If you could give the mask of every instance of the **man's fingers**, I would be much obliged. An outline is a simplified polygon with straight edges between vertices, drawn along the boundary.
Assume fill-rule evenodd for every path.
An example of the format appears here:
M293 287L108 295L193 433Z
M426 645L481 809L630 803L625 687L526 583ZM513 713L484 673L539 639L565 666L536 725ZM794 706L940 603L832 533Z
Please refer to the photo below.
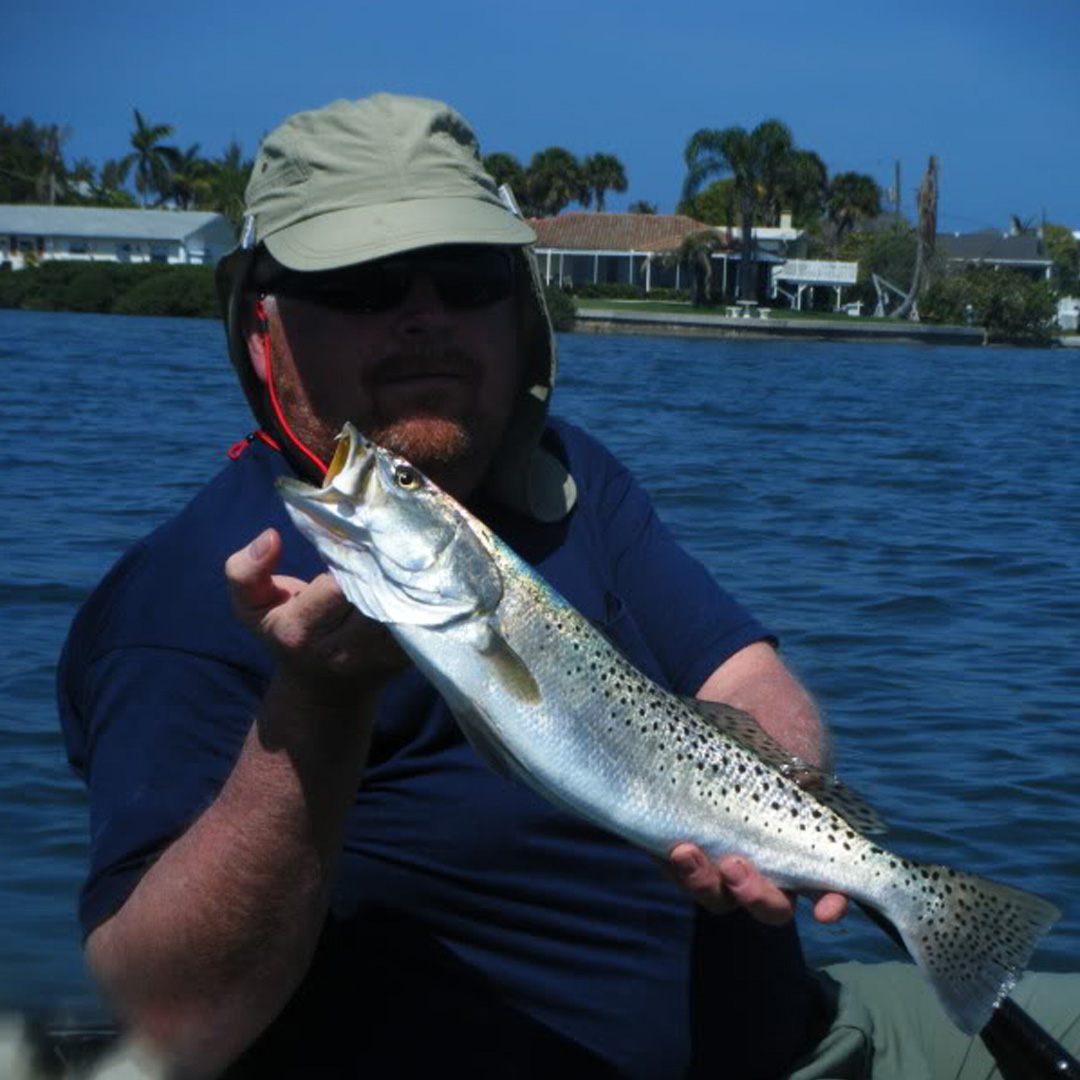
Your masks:
M820 923L827 924L836 922L846 916L849 906L848 899L844 895L836 893L824 893L815 900L813 911L815 919Z
M795 897L782 890L762 874L750 860L738 855L728 855L715 862L707 858L701 849L692 844L682 843L673 848L668 859L668 870L696 901L714 913L722 914L737 908L744 909L757 920L769 925L782 926L792 919L795 909ZM835 922L847 913L847 899L840 894L828 893L818 898L815 905L815 916L821 922Z
M756 920L769 925L783 925L790 921L794 914L794 900L761 874L750 862L737 856L726 856L718 863L724 887L738 905L747 910Z
M281 620L282 625L277 629L283 646L293 646L318 638L326 638L339 632L355 610L346 599L337 584L329 573L322 573L309 583L295 582L299 587L294 591L289 590L295 579L275 577L274 582L289 598L288 618Z

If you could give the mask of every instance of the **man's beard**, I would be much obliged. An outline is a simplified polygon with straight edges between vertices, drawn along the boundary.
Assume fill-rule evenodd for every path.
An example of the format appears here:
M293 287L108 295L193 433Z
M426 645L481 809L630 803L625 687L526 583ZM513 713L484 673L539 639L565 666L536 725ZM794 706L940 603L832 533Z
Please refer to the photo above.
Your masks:
M474 441L465 423L455 418L432 414L428 415L413 415L373 427L368 433L372 440L424 470L455 464L467 459L474 447Z

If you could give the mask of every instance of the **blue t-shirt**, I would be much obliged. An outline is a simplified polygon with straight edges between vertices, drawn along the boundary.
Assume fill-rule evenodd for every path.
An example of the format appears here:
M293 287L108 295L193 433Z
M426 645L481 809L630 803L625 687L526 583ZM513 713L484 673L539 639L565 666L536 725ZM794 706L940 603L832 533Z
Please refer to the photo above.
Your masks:
M234 1070L256 1076L331 1075L428 1075L437 1068L460 1070L472 1078L548 1076L562 1066L595 1077L773 1076L805 1045L815 1021L815 986L805 970L794 929L764 927L740 913L716 918L703 913L640 851L554 807L522 785L494 774L474 754L438 696L416 671L406 672L388 687L352 812L325 928L311 970L290 1005ZM234 764L271 674L270 655L230 612L223 561L270 524L284 535L281 573L309 579L323 569L315 551L289 522L272 481L289 468L278 453L256 441L176 517L126 554L78 614L58 674L60 712L70 760L89 785L92 862L79 909L86 934L121 906L151 861L212 802ZM675 543L626 469L580 430L553 420L544 439L570 466L580 501L564 522L542 526L480 500L475 510L578 609L602 626L637 666L677 694L692 695L723 660L767 632Z

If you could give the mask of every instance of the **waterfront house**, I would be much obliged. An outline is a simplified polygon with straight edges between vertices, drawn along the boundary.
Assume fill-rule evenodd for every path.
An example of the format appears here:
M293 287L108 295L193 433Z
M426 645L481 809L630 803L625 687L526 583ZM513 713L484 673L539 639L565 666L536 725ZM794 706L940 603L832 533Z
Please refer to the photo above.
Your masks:
M545 282L570 290L589 284L626 284L640 286L646 293L658 287L690 287L689 275L685 267L671 264L670 256L688 236L707 229L716 232L720 249L712 255L715 281L722 297L736 296L738 249L741 232L738 228L710 226L685 215L567 212L551 218L532 219L529 223L537 233L536 253ZM803 231L792 227L787 214L779 227L753 229L762 276L759 295L764 295L769 266L803 254L805 244Z
M1035 233L1003 234L995 230L987 230L982 232L967 234L951 233L938 233L936 237L936 250L950 265L961 268L986 266L1019 270L1039 280L1051 280L1053 263L1046 253L1041 237Z
M235 231L226 216L217 213L180 211L32 205L0 205L0 265L20 269L27 264L53 260L104 261L131 263L213 264L236 244Z

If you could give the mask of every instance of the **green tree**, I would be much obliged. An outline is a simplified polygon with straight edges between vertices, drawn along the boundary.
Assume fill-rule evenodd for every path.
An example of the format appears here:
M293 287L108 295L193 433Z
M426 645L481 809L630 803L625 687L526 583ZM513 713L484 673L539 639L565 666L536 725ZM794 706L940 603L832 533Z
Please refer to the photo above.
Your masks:
M585 182L588 186L596 205L597 212L605 212L605 195L607 191L614 191L618 193L625 193L628 187L625 169L622 162L614 155L599 153L587 156L582 164L582 171Z
M136 206L136 201L129 191L124 189L124 182L128 171L121 161L110 159L103 164L96 181L92 181L91 201L96 205L114 208L132 208Z
M839 245L860 220L877 218L881 212L881 190L871 176L854 172L845 172L834 177L828 187L827 203L829 219L834 228L836 241Z
M0 114L0 203L50 203L64 200L67 194L67 172L63 161L62 146L70 132L55 125L39 125L27 118L16 124L11 124Z
M585 207L589 206L591 193L577 158L568 151L560 147L550 147L533 155L526 174L526 200L529 216L555 216L571 202L577 202Z
M687 172L682 191L682 201L692 198L710 178L730 174L733 180L741 235L740 242L739 293L745 299L756 299L757 288L753 229L762 197L767 205L781 187L794 149L793 139L787 126L777 119L767 119L750 132L740 126L721 129L699 129L688 141L684 154Z
M179 210L189 210L207 204L212 186L211 178L212 164L199 156L200 144L193 144L185 151L177 151L175 159L168 173L165 197L171 200Z
M1047 256L1053 260L1055 277L1057 285L1064 295L1076 295L1080 282L1080 247L1071 230L1064 226L1048 223L1043 229L1043 243Z
M1021 271L984 267L945 274L935 279L920 300L920 319L929 322L961 324L970 320L984 328L985 342L1010 341L1038 344L1047 343L1053 335L1057 306L1051 286L1043 281L1036 281Z
M174 146L163 145L162 140L171 137L176 129L170 124L148 124L139 111L134 109L135 126L130 139L133 150L120 162L125 178L133 166L135 171L135 187L142 200L142 206L147 207L151 191L157 193L160 200L169 190L170 174L180 161L180 153Z
M687 235L671 255L665 256L663 260L666 265L678 265L687 269L691 276L690 294L692 306L705 306L712 302L712 273L713 269L712 254L727 247L727 236L716 229L703 229Z
M229 144L221 157L211 162L208 177L208 188L205 205L210 209L226 216L239 232L243 214L245 190L253 167L253 160L244 159L240 144L234 139Z
M912 284L917 257L918 239L915 230L907 225L903 224L872 232L851 232L838 249L831 245L827 249L813 255L836 257L844 261L859 262L859 289L857 298L873 308L877 301L877 293L872 284L873 275L877 275L894 287L906 293Z
M793 149L782 163L771 205L766 209L765 224L778 225L781 210L790 210L794 225L805 228L817 222L822 210L828 187L828 172L825 164L817 153L809 150Z
M62 129L57 125L53 124L40 129L42 156L37 188L40 201L53 205L60 201L64 201L67 193L67 170L63 160L62 146L70 137L71 129L67 127Z
M503 152L494 152L483 157L483 167L495 182L497 186L507 185L517 198L524 198L526 189L526 180L525 171L519 160L513 155Z
M678 213L692 217L701 222L712 225L732 226L737 223L738 217L735 182L732 178L715 181L691 198L681 201L677 208Z
M637 200L629 205L628 212L632 214L657 215L658 211L658 204L644 200Z

